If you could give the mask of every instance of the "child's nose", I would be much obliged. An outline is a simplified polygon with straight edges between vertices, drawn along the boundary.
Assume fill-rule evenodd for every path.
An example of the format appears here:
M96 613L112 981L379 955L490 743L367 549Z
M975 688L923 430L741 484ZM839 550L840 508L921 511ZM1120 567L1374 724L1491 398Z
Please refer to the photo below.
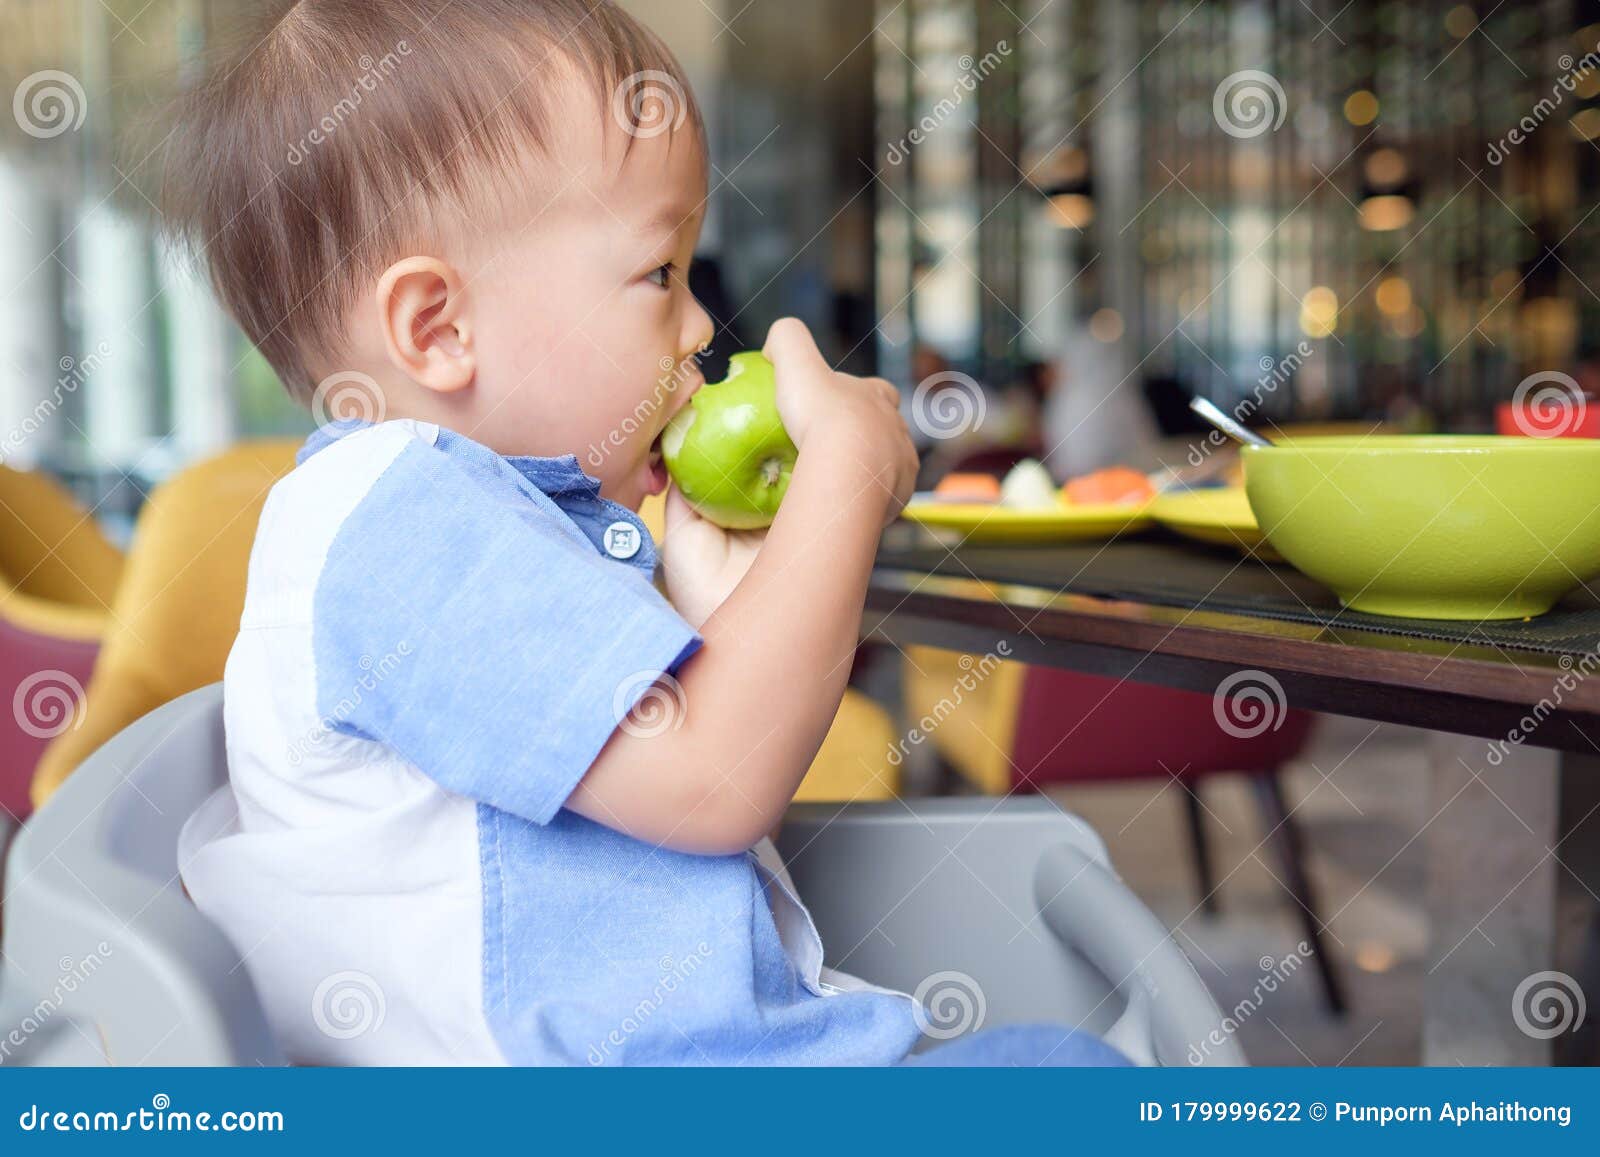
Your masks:
M684 356L704 350L709 346L715 335L715 326L708 312L696 301L686 321L683 338L685 343Z

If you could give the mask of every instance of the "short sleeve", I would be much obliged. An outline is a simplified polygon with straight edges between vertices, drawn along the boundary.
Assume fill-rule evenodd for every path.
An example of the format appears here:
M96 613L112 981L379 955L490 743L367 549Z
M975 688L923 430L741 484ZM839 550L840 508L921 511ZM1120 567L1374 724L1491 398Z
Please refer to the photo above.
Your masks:
M316 582L312 629L318 711L328 729L385 743L446 789L541 824L554 818L625 714L661 674L674 672L699 646L699 637L638 570L600 556L549 500L504 483L491 488L446 453L418 440L401 451L338 529Z

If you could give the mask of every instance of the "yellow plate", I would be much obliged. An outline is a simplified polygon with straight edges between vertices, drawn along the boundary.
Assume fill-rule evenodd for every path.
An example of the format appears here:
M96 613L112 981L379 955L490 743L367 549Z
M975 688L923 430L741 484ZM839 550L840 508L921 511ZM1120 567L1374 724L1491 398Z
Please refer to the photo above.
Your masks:
M1227 546L1266 561L1282 561L1280 556L1267 545L1242 486L1174 492L1158 496L1151 505L1151 512L1156 521L1177 533L1195 540Z
M1011 508L993 504L967 504L915 502L904 508L903 517L961 543L1022 545L1111 538L1122 532L1141 528L1150 522L1150 505L1108 504L1065 506L1058 508Z

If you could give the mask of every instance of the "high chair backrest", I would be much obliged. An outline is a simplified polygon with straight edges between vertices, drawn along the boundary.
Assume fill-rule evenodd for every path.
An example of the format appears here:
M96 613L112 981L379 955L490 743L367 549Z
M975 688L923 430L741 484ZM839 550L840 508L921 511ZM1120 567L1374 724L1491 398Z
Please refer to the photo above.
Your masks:
M0 1062L143 1065L282 1063L238 954L188 900L179 880L176 849L179 831L191 812L225 779L221 686L213 685L179 698L142 718L93 753L18 834L9 852L0 984L0 1039L19 1025L24 1043L0 1057Z

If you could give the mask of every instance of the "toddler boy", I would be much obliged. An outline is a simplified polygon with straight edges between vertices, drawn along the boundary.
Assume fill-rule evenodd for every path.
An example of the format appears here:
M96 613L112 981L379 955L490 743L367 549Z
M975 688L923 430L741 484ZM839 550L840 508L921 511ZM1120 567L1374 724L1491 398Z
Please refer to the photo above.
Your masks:
M782 416L800 452L782 512L766 535L724 533L670 494L662 565L670 603L651 586L658 553L635 510L667 485L658 436L700 383L695 354L712 338L712 323L685 287L707 196L704 128L682 70L653 35L602 0L300 0L186 100L169 165L170 216L204 260L221 298L293 392L327 419L268 498L251 558L245 610L224 678L229 784L188 821L179 855L188 892L238 947L288 1056L303 1063L887 1064L902 1060L919 1037L911 998L828 971L806 910L751 850L779 820L827 730L843 691L879 530L909 496L917 464L891 385L832 372L799 322L778 322L768 336ZM1095 1043L1056 1031L1022 1049L1031 1062L1071 1060ZM574 449L605 448L580 467Z

